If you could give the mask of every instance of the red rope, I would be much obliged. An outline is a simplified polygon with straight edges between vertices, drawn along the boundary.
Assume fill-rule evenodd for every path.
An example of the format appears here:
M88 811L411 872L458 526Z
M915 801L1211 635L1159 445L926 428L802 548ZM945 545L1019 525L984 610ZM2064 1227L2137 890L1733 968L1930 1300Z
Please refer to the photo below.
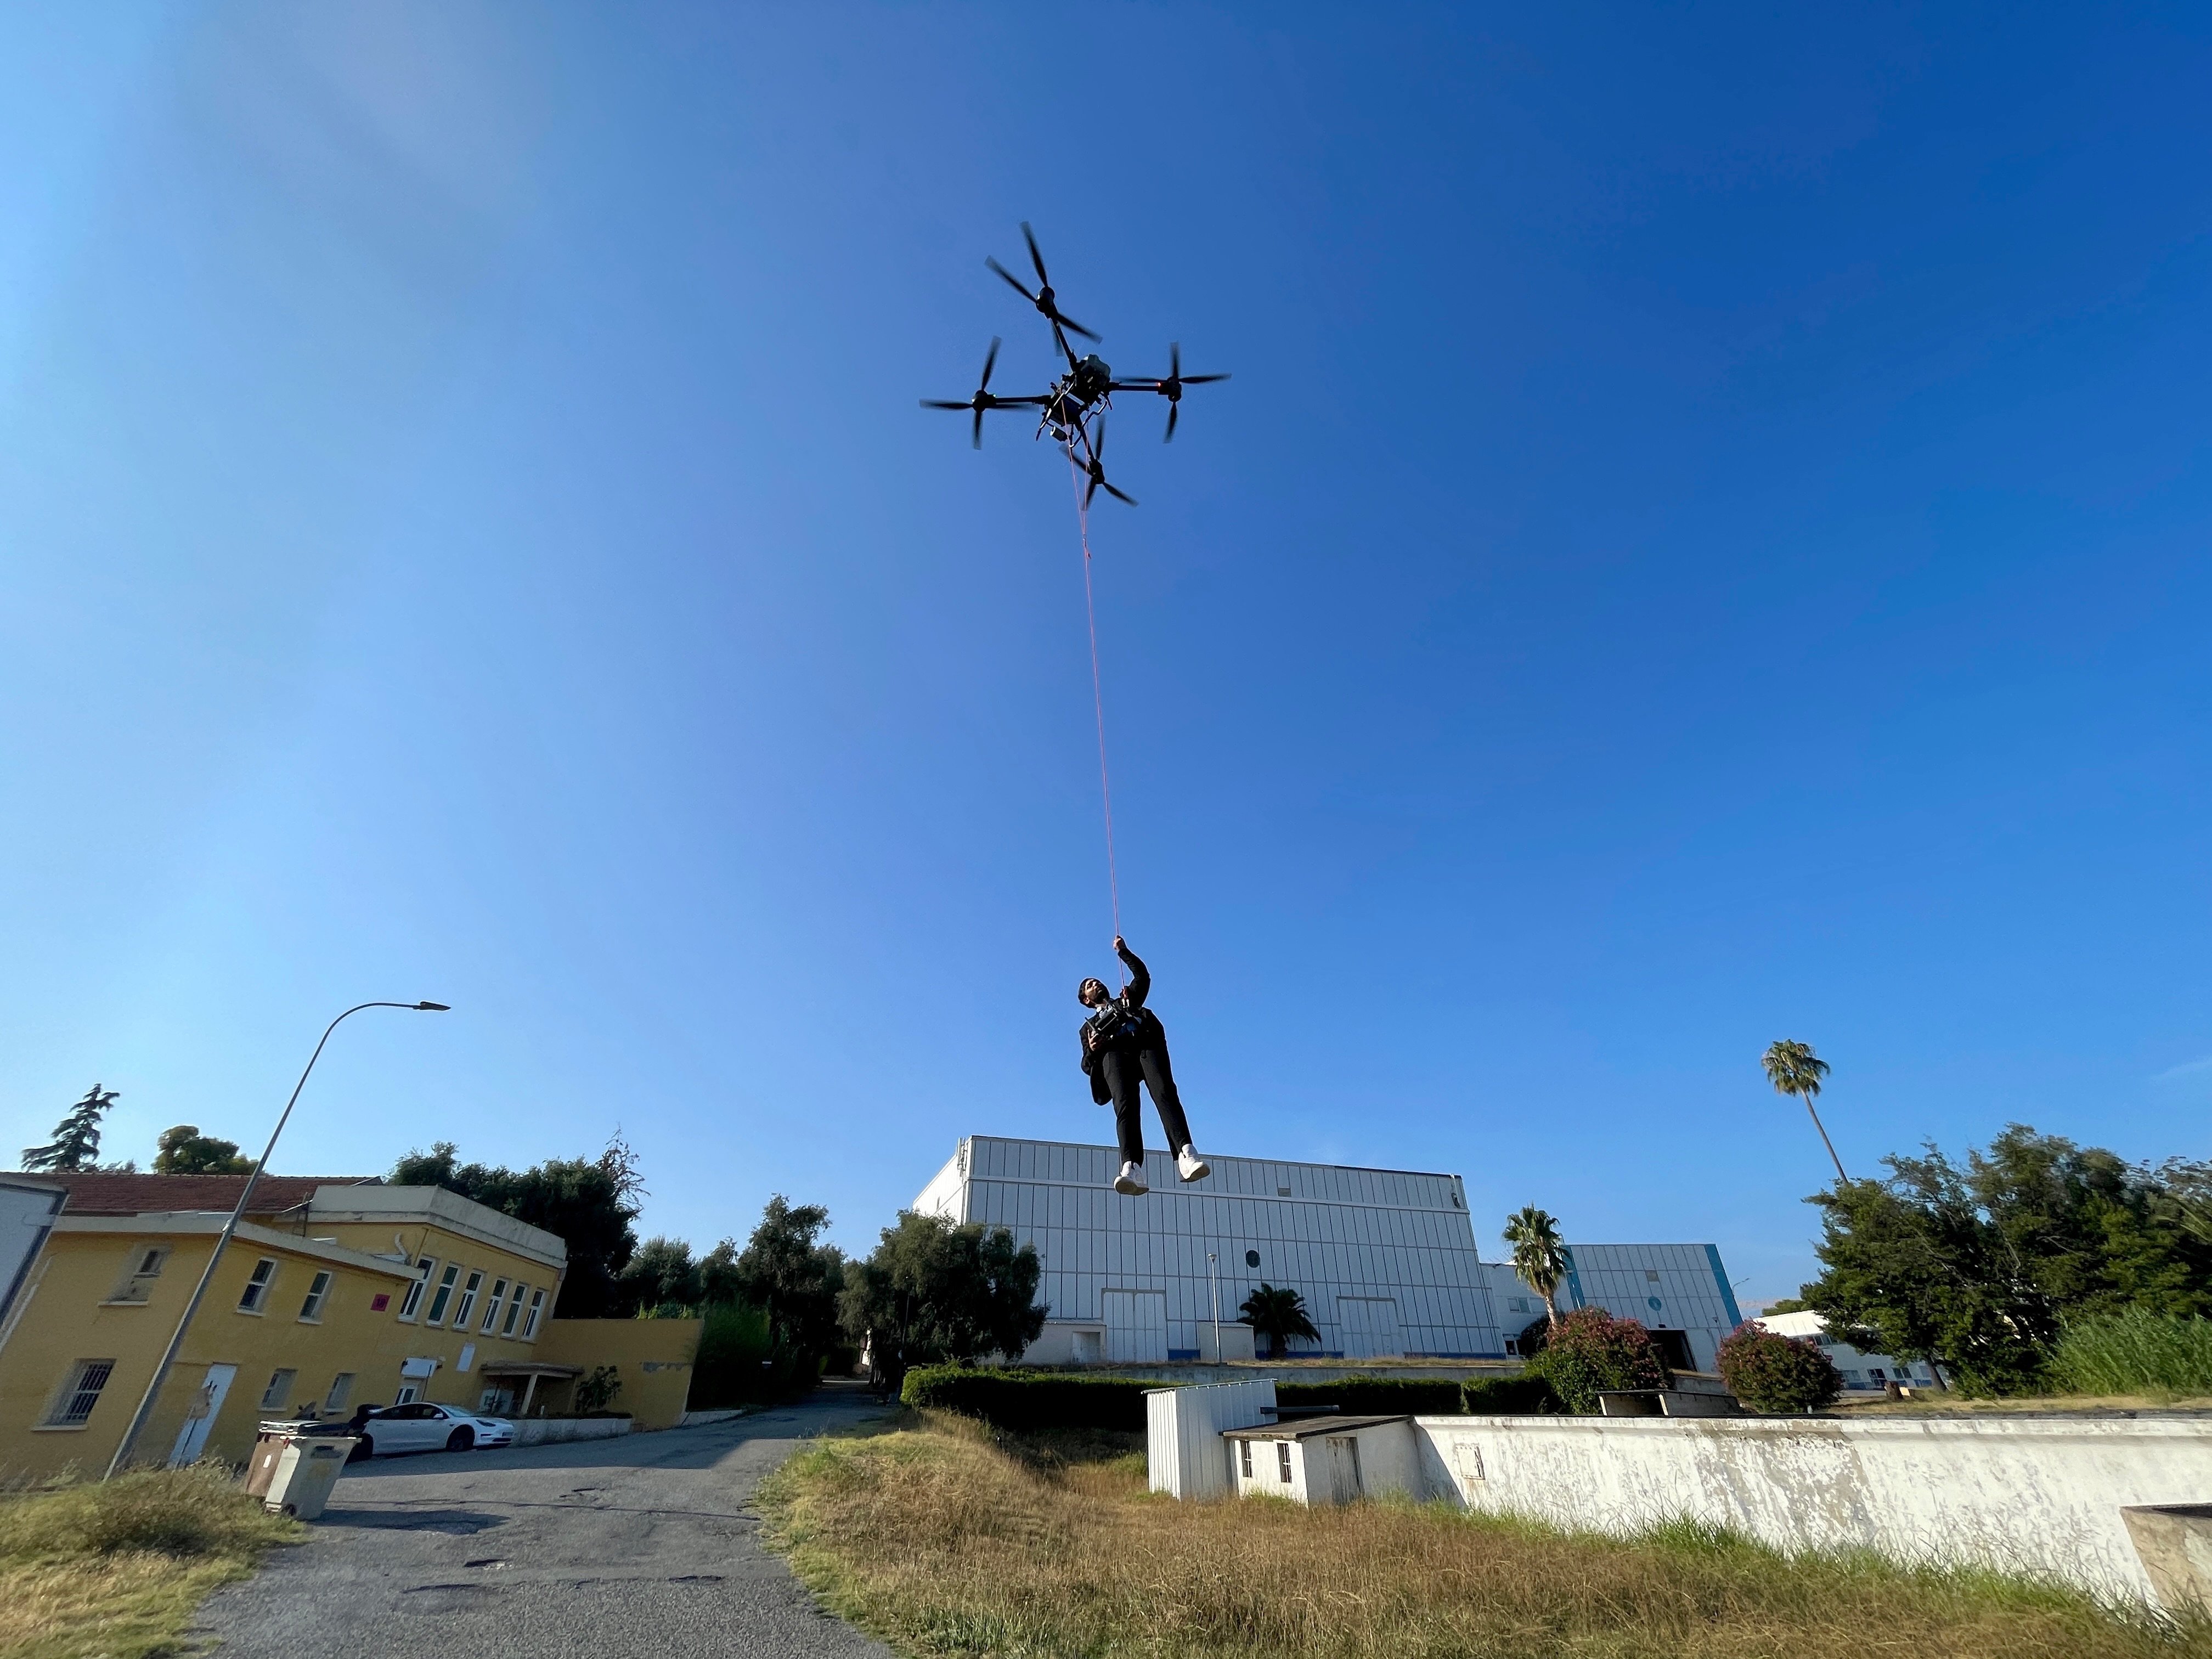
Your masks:
M1097 639L1095 607L1091 576L1091 555L1088 542L1087 507L1082 487L1085 476L1076 462L1072 442L1067 447L1081 541L1090 651L1094 687L1094 699L1114 937L1118 939L1121 933L1119 917L1118 887L1103 705L1103 690ZM1117 976L1126 987L1126 972L1116 957Z

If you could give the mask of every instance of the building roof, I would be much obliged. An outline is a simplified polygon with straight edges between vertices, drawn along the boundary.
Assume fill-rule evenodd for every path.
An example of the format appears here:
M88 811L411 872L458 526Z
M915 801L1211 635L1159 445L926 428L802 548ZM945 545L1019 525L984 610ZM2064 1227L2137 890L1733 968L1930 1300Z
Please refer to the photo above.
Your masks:
M75 1215L129 1215L151 1212L228 1212L234 1208L247 1177L241 1175L189 1175L41 1172L39 1178L64 1188L69 1194L66 1212ZM258 1182L247 1212L263 1216L277 1214L306 1205L321 1186L381 1185L380 1176L268 1176Z
M1223 1431L1223 1438L1242 1440L1302 1440L1410 1420L1406 1415L1370 1415L1363 1416L1333 1416Z

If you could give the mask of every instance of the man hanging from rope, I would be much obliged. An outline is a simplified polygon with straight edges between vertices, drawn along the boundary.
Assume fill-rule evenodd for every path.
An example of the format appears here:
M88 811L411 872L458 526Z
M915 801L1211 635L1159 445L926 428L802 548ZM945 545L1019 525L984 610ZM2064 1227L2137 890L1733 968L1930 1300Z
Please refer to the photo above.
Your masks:
M1081 1068L1090 1078L1095 1103L1113 1104L1123 1164L1114 1188L1127 1196L1146 1194L1139 1082L1148 1088L1176 1160L1179 1179L1187 1183L1208 1176L1211 1167L1196 1154L1172 1076L1164 1028L1145 1002L1152 982L1146 966L1118 936L1113 948L1131 975L1126 990L1117 998L1098 978L1086 978L1079 988L1079 1000L1094 1012L1080 1025Z

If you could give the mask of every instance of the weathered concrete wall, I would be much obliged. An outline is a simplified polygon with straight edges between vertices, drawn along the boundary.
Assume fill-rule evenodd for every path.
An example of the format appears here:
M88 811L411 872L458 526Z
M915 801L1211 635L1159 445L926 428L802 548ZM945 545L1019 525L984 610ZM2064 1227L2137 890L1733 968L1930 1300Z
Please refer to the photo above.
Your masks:
M521 1446L625 1436L633 1431L633 1419L624 1417L610 1418L532 1418L515 1420L515 1445Z
M1626 1534L1678 1516L1725 1525L1783 1549L1869 1547L1895 1559L1978 1565L2064 1580L2104 1595L2150 1601L2154 1590L2120 1514L2124 1505L2190 1504L2212 1498L2212 1419L2146 1415L2131 1418L1626 1419L1433 1417L1417 1419L1425 1491L1485 1511L1526 1514L1569 1527Z
M632 1413L640 1429L656 1430L676 1426L684 1414L702 1322L696 1319L556 1319L547 1322L537 1359L579 1366L587 1372L600 1366L615 1366L621 1386L611 1408ZM541 1386L538 1397L558 1410L574 1399L573 1383Z

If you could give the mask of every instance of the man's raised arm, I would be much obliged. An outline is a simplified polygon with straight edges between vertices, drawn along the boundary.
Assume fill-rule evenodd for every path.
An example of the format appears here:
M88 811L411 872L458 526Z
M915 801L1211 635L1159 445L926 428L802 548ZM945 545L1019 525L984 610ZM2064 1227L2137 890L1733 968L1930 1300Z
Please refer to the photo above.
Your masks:
M1150 987L1150 975L1144 963L1127 945L1125 941L1118 936L1113 943L1116 954L1131 972L1130 982L1124 994L1132 1006L1140 1006L1145 1003Z

